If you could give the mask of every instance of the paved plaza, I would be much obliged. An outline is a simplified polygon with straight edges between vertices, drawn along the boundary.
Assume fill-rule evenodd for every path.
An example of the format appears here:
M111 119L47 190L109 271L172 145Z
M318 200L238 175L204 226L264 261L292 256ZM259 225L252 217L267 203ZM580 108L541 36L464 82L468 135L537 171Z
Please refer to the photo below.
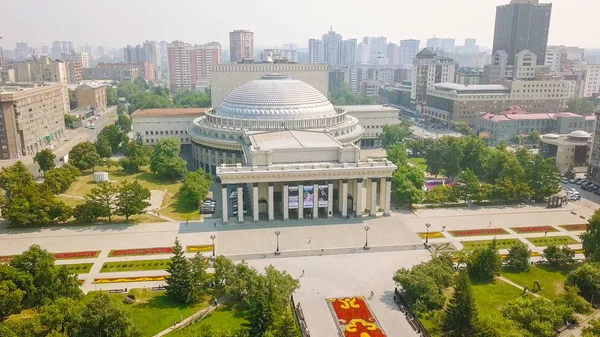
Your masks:
M89 273L80 275L84 291L159 286L165 282L148 282L105 284L93 284L94 279L100 277L125 277L166 275L165 270L100 273L103 263L108 262L161 259L170 255L107 257L111 249L147 248L171 246L176 236L184 246L211 244L210 236L215 235L216 254L228 256L237 261L244 259L259 270L270 264L300 279L301 287L295 294L295 300L301 304L312 336L334 337L337 328L326 302L327 297L366 296L373 290L376 297L368 302L388 336L416 336L405 320L403 315L393 303L393 273L401 267L408 268L429 258L430 254L423 246L423 241L416 233L426 231L425 223L431 223L430 231L448 231L462 229L502 228L510 233L497 238L516 238L529 244L532 250L540 252L544 247L534 247L524 238L544 235L544 233L518 234L509 227L551 225L559 231L547 234L578 238L578 233L564 231L559 225L585 223L597 205L587 199L556 209L548 209L541 205L531 205L442 209L398 210L388 217L349 219L283 221L223 225L221 221L209 219L199 222L170 222L132 225L106 225L60 228L26 229L0 229L0 256L19 254L33 244L38 244L52 252L101 251L97 258L57 261L61 264L76 263L95 263ZM455 238L447 233L446 238L431 239L430 243L449 242L461 249L460 241L490 239L494 237L479 236ZM279 247L282 255L275 256L276 238L275 231L279 231ZM367 251L362 250L366 239L371 249ZM365 226L370 227L366 236Z

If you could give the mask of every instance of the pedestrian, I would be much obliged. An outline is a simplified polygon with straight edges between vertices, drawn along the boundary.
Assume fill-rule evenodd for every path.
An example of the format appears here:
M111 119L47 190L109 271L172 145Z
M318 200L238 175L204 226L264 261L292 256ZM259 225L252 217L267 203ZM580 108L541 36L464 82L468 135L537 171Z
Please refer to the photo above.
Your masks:
M547 236L547 232L549 231L545 231L545 238Z
M305 273L304 268L302 271L301 277L303 277Z
M308 244L310 244L312 240L312 237L309 237Z
M189 220L187 218L186 220L186 225L190 224L189 223Z
M321 250L321 255L325 254L324 253L324 249Z
M214 223L214 227L218 226L217 225L215 221Z
M490 220L488 228L489 227L493 226L492 225L492 220L491 222Z

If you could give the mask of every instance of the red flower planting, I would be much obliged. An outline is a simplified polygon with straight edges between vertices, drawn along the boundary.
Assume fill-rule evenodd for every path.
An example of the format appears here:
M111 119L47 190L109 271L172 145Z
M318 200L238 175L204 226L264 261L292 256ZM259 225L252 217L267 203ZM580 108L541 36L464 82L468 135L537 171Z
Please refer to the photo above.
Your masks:
M344 298L330 298L329 301L331 308L338 320L337 324L344 337L363 337L367 336L372 337L387 337L381 329L376 318L375 318L363 297L359 296L360 297Z
M462 230L450 231L449 233L453 236L457 237L464 236L476 236L497 235L508 234L508 232L501 228L488 228L484 229L464 230Z
M587 230L588 225L586 224L570 224L568 225L560 225L562 226L559 226L568 231L583 231Z
M165 254L169 254L173 252L173 247L157 247L153 248L143 248L135 249L113 250L110 252L109 256L135 256L144 255Z
M0 263L10 262L9 261L14 257L12 256L0 256Z
M518 233L531 233L550 232L555 232L557 231L554 227L550 226L531 226L529 227L516 227L510 228L513 230Z
M80 252L73 252L59 253L55 253L53 254L56 260L57 259L70 259L91 258L95 258L99 255L99 251L82 251Z

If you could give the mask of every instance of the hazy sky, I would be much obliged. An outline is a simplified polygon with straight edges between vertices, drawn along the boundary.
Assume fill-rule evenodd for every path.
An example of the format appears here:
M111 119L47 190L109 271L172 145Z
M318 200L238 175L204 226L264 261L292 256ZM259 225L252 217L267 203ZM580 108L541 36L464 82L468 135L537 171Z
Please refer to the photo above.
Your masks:
M416 38L422 40L432 36L456 38L458 46L468 37L476 38L479 45L491 47L492 43L496 5L507 4L509 0L306 0L297 1L271 0L99 0L93 1L71 0L0 0L0 47L14 49L16 42L22 39L35 46L50 45L55 40L72 40L76 46L86 44L122 47L128 44L138 44L147 39L171 41L177 39L190 43L202 44L211 41L219 41L228 50L228 32L235 29L249 29L255 32L255 44L260 47L278 47L285 43L293 42L304 48L309 38L319 38L331 27L345 38L356 38L360 40L363 36L386 36L389 42L398 43L400 39ZM600 11L600 0L554 0L550 31L549 44L563 44L591 48L600 48L600 40L597 16Z

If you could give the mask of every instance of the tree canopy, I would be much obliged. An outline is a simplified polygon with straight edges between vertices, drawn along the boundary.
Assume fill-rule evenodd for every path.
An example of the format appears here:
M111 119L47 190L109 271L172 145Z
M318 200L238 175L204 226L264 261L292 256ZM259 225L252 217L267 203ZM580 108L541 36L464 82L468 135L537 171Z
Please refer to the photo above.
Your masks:
M452 337L467 337L476 336L476 324L478 320L478 315L471 288L471 284L468 273L464 269L457 274L453 297L450 300L445 309L443 317L443 327L442 325L443 336Z
M55 163L56 155L49 149L43 149L43 150L37 153L36 154L33 159L35 163L39 165L41 171L46 172L51 169L55 167Z
M596 107L594 103L589 100L585 98L578 98L574 97L569 99L568 99L566 103L567 107L567 111L582 115L590 115L595 111Z
M187 170L186 165L187 167L186 161L179 157L180 149L180 143L178 139L172 138L163 138L154 146L154 150L150 158L150 168L152 172L166 178L175 179L182 177Z
M584 251L585 256L589 261L600 262L600 209L597 209L589 220L588 222L588 226L585 232L581 234L582 244Z
M96 147L91 142L87 141L78 144L73 147L69 153L69 161L76 167L81 170L93 169L101 163L101 158L97 151Z
M200 204L206 197L208 195L209 189L212 183L212 177L201 169L197 170L197 171L188 173L185 177L179 191L181 200L185 203L193 206L197 208Z
M392 125L387 124L383 126L383 130L379 137L382 145L386 149L391 147L398 143L402 143L412 135L411 123L407 121L403 121L399 123Z

